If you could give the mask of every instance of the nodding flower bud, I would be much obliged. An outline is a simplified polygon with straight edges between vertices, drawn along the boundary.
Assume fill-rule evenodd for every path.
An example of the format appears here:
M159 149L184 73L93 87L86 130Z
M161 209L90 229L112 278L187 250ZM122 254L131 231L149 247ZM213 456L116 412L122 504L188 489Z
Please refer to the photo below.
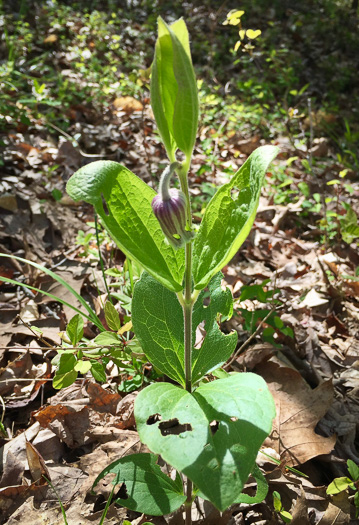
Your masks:
M177 248L181 247L193 238L193 232L186 229L187 217L186 218L187 205L186 198L183 192L177 189L169 189L168 187L170 178L175 170L178 168L179 164L176 162L170 165L164 172L161 178L159 189L159 194L155 196L152 202L152 208L156 217L160 224L162 230L171 245Z

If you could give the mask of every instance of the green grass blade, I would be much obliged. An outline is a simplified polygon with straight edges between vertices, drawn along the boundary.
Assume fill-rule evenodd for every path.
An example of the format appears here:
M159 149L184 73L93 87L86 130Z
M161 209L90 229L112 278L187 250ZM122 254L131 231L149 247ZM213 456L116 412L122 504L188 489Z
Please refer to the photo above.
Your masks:
M81 296L77 293L75 289L70 286L65 280L55 273L45 267L41 265L23 258L11 255L0 253L0 257L12 258L16 260L30 265L42 271L51 277L62 285L82 304L89 314L90 315L86 315L71 305L58 298L39 289L31 288L33 289L39 292L49 296L62 303L65 304L90 320L102 331L104 331L104 327L103 327L101 322L91 308ZM22 286L27 287L31 289L30 285L25 285L17 281L12 281L12 283ZM0 276L0 280L6 281L4 277ZM8 282L11 282L9 279Z
M89 321L94 322L94 320L88 315L62 299L48 292L46 292L40 289L12 279L0 276L0 281L23 287L42 294L47 296L60 303L70 308L81 315L89 320ZM101 326L97 325L99 328ZM103 332L103 326L102 329Z

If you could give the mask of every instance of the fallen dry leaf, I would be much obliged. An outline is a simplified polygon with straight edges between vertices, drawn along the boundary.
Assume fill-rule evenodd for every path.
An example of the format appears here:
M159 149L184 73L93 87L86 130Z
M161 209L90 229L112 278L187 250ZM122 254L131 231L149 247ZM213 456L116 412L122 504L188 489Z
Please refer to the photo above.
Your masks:
M344 525L350 523L350 503L348 499L348 495L346 491L345 491L335 495L331 497L333 502L330 502L326 510L324 515L317 524L319 525Z
M278 360L272 359L266 363L260 365L255 369L266 381L275 401L276 407L276 416L268 445L275 449L286 464L292 466L301 464L318 455L330 453L334 447L336 440L335 436L327 438L316 434L314 430L318 422L325 414L332 404L333 396L333 388L331 380L324 382L313 391L299 373L295 370L287 367Z
M113 102L113 104L116 109L120 109L126 112L127 113L131 113L135 111L141 111L143 110L143 106L141 102L130 96L126 96L124 97L120 97L116 98Z

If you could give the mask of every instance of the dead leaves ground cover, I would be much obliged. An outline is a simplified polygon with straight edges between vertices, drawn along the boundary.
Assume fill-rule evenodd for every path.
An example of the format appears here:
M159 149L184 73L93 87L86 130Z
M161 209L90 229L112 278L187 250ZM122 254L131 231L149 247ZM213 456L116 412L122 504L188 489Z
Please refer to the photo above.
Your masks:
M205 501L193 507L194 523L210 525L282 523L281 518L273 510L272 491L280 492L284 508L292 513L294 525L356 523L354 507L348 492L329 498L325 490L333 478L347 475L346 459L359 463L358 440L359 402L358 282L355 276L359 261L357 242L344 243L339 234L329 242L323 229L323 210L303 213L303 197L295 193L299 183L306 182L310 196L320 191L324 198L332 195L332 187L326 185L345 168L335 157L335 145L319 126L314 132L327 147L309 177L300 160L309 153L296 147L292 137L275 133L272 142L279 145L282 152L268 176L254 228L240 253L223 274L235 297L235 314L226 324L239 332L240 345L226 369L235 371L252 370L265 377L275 400L277 413L272 432L257 459L266 476L271 491L263 504L235 506L221 515ZM136 392L118 391L119 379L130 379L127 374L109 363L106 384L97 384L87 375L59 393L52 388L53 369L50 363L72 311L45 296L17 286L0 284L0 382L1 410L0 522L4 524L31 523L64 523L58 499L63 503L69 524L98 523L112 487L104 481L92 494L91 487L97 475L108 463L127 453L144 451L137 434L132 410ZM165 161L155 131L146 89L143 96L131 97L119 92L103 115L88 103L71 107L71 123L66 136L31 116L29 124L6 129L3 139L6 146L0 182L0 251L36 261L57 272L104 317L103 304L106 292L96 253L100 249L107 268L123 269L124 257L104 234L98 248L92 225L92 210L82 205L77 206L64 194L64 186L71 173L89 161L88 152L120 161L153 186ZM201 191L210 184L223 182L231 168L240 165L257 145L266 142L260 128L225 137L226 121L203 121L190 175L193 201L197 207ZM78 307L72 295L37 269L10 259L1 259L0 274L45 290ZM128 511L112 502L105 523L116 524L126 519L137 525L147 521L162 525L183 523L181 514L153 519ZM292 177L293 197L283 204L276 204L274 194L280 172ZM223 160L223 170L213 161L210 172L202 169L209 143ZM353 169L348 173L353 191L339 196L356 208L359 188ZM91 341L97 332L90 322L85 327L85 336ZM81 147L72 137L81 132ZM225 134L219 137L217 130L221 124ZM251 479L246 490L253 491ZM310 151L313 159L319 150Z

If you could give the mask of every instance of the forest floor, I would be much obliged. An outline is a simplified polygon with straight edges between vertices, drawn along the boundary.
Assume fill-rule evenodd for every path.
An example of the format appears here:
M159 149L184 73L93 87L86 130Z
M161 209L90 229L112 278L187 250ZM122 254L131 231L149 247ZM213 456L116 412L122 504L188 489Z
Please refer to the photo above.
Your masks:
M193 58L198 68L201 120L189 178L195 224L199 222L209 199L259 145L270 143L281 148L268 173L254 226L241 250L222 273L234 296L234 314L221 328L238 332L240 344L225 370L257 372L266 380L278 409L273 430L257 460L269 484L269 494L261 504L233 506L221 515L209 502L200 501L193 505L193 523L209 525L272 524L284 522L273 504L273 491L279 492L284 510L291 512L293 525L359 523L351 488L329 497L325 491L334 478L348 476L347 459L359 466L359 214L358 20L347 3L319 2L314 14L285 3L269 8L265 0L254 6L244 1L244 28L261 29L262 35L242 52L231 52L239 32L222 24L232 6L229 2L215 11L206 4L150 7L144 2L115 13L113 1L105 13L90 6L57 4L44 6L21 2L20 14L3 8L0 19L5 30L0 49L7 58L1 65L0 135L3 156L0 167L0 332L0 524L23 523L64 523L59 501L63 504L69 525L99 523L111 490L110 482L91 491L94 480L108 464L123 455L147 449L138 440L132 406L138 390L155 377L144 357L134 355L123 367L108 359L103 383L88 374L80 375L70 386L56 391L52 384L56 367L51 363L62 344L67 325L81 301L44 271L12 256L34 262L56 273L83 297L103 322L107 294L100 258L123 325L130 319L131 285L126 259L99 224L96 232L92 207L74 202L65 193L66 182L75 171L92 160L109 159L122 163L155 189L166 162L149 102L148 77L156 34L156 16L160 14L169 21L184 15L192 38ZM182 525L182 513L155 518L130 511L112 501L104 523L116 525L126 518L133 524ZM97 336L97 328L86 321L84 336L86 345ZM51 478L51 483L34 481L41 472ZM250 478L245 490L251 495L256 487ZM48 294L25 288L24 283Z

